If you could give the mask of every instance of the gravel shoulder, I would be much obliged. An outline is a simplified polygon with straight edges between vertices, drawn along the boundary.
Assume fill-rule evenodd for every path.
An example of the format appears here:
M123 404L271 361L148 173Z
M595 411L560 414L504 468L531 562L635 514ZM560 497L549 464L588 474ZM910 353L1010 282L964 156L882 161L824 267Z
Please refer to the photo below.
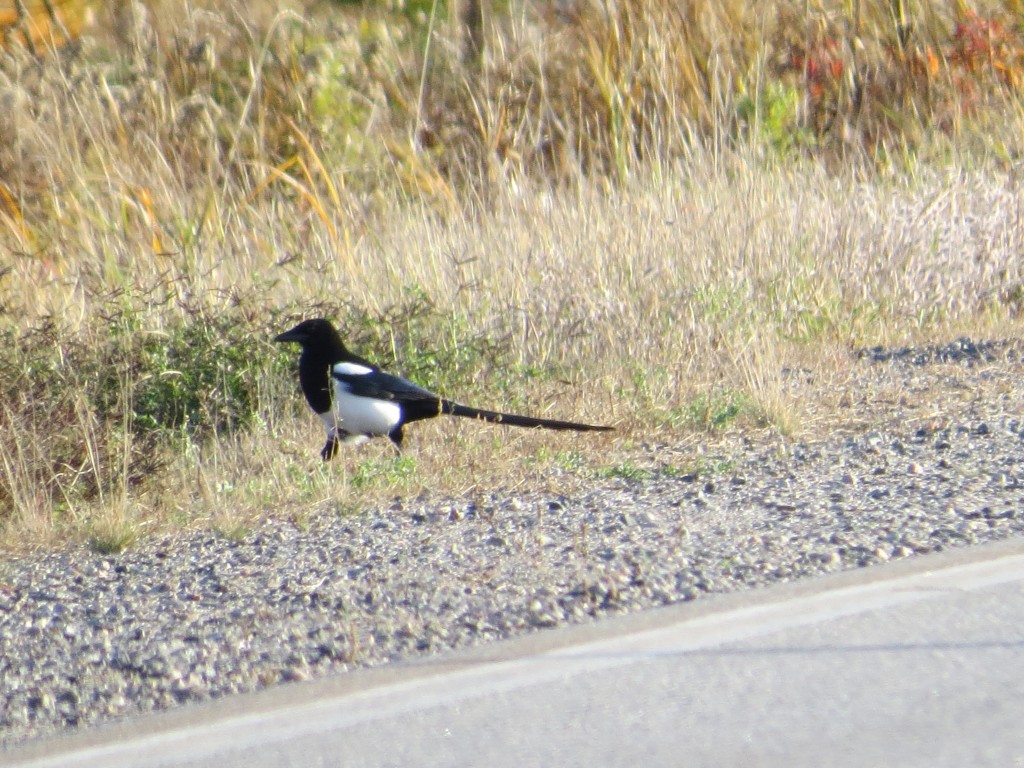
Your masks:
M633 462L663 468L640 479L596 479L571 496L535 492L405 500L355 515L326 510L301 526L283 520L269 520L238 541L203 531L150 540L118 556L99 555L85 549L15 558L0 562L0 748L115 718L243 691L431 654L608 615L816 575L1024 534L1024 400L1022 350L1017 342L957 342L943 347L865 351L851 363L840 391L805 372L790 372L812 415L814 398L836 398L843 413L815 438L757 434L708 436L697 473L671 470L673 457L693 456L693 446L651 444L637 448Z

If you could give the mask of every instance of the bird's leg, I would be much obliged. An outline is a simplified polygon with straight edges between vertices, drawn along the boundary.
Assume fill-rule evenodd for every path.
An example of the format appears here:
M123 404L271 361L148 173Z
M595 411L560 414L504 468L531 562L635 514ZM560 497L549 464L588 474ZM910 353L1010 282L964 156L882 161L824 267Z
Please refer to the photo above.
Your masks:
M404 438L403 424L399 424L388 433L388 436L395 447L398 454L401 454L402 443Z
M337 453L339 446L338 436L332 433L328 438L321 452L321 456L324 462L331 460Z

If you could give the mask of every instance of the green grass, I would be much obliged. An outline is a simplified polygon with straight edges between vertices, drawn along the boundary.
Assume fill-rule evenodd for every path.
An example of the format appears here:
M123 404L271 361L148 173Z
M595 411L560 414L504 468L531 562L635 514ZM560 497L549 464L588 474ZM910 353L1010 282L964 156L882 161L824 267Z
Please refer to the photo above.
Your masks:
M600 479L622 479L630 481L640 481L649 479L655 475L653 470L643 468L636 466L632 461L625 461L616 465L599 468L594 472L594 476Z
M416 474L416 462L414 457L404 455L385 458L372 458L360 460L350 478L351 487L358 492L373 488L380 488L388 490L403 490Z
M710 392L699 393L691 402L673 412L672 416L684 426L708 430L720 430L734 424L744 411L749 409L749 398L742 393L726 388L717 388Z
M97 520L85 526L85 533L88 546L98 554L117 554L129 547L137 540L139 533L136 526L131 521L108 514Z

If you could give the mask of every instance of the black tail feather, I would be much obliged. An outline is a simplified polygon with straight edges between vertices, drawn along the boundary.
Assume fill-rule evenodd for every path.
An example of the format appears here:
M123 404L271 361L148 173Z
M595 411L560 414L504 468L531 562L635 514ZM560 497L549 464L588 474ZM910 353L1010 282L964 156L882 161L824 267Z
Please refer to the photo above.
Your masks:
M481 420L492 423L531 428L543 428L552 430L575 431L612 431L614 427L586 424L490 411L463 405L442 399L440 412L457 416Z

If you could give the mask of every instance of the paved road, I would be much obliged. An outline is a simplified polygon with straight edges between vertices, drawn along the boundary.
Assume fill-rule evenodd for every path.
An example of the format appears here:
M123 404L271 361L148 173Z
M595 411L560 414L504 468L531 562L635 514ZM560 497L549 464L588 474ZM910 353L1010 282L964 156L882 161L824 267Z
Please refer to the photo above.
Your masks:
M701 601L568 630L550 632L426 663L405 665L268 691L148 718L7 755L15 766L49 767L272 766L622 766L1024 766L1024 539L920 558L803 583Z

